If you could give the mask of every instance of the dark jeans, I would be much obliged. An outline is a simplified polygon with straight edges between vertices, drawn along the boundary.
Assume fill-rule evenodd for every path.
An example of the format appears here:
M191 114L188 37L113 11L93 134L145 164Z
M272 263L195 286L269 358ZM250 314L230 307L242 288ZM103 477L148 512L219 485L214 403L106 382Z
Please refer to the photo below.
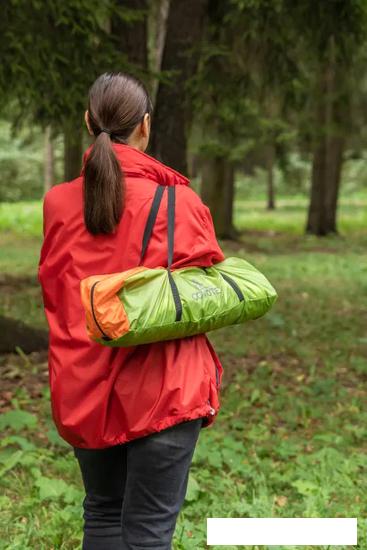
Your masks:
M82 550L136 550L141 549L170 550L177 517L185 498L190 466L202 424L203 418L183 422L166 429L126 443L103 449L91 449L73 448L80 467L86 494L83 503L84 533Z

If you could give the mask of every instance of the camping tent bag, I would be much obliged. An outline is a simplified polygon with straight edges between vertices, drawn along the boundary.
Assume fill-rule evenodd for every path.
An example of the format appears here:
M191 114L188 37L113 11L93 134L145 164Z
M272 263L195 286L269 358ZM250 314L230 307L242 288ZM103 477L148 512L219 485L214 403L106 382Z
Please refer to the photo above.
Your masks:
M156 185L157 187L144 231L140 261L138 266L123 272L90 276L80 281L81 297L86 316L86 327L89 338L105 346L116 347L125 347L185 337L207 332L227 326L239 324L259 318L269 311L277 298L277 293L265 276L247 261L238 257L230 257L210 267L183 267L171 271L174 250L175 186ZM168 193L168 213L167 226L168 256L167 267L146 268L142 263L153 228L163 193L166 188Z

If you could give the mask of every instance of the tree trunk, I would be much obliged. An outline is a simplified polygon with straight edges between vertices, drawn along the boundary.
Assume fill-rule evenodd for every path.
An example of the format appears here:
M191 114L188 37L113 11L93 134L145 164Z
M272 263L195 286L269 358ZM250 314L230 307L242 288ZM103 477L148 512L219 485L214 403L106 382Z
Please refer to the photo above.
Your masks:
M202 34L208 0L173 0L170 5L167 23L167 29L161 69L165 71L176 71L170 83L160 82L158 87L152 132L149 150L152 155L182 173L187 174L187 137L191 121L191 112L184 94L187 82L197 68L199 57L198 44Z
M51 127L47 126L45 130L44 137L44 194L53 186L55 181L54 166L54 151L53 144L51 136Z
M82 144L83 140L82 125L78 126L71 123L64 126L64 181L69 181L79 176L81 171L83 148Z
M148 44L150 45L149 52L149 60L150 70L158 74L161 69L162 59L166 35L168 14L169 12L170 0L157 0L151 4L151 7L148 20L148 31L149 37ZM150 86L150 93L153 105L155 105L159 82L158 78L153 77Z
M330 50L326 66L321 72L320 77L317 112L316 126L320 130L320 134L315 142L313 158L311 195L305 232L319 236L323 236L333 233L337 233L337 225L336 220L338 196L340 185L345 139L342 133L343 109L343 103L337 96L338 80L336 76L336 66L334 54L335 45L331 39L329 46Z
M308 213L306 232L312 234L320 236L324 236L331 233L337 233L337 225L336 220L338 196L340 185L345 141L342 136L325 136L314 150L312 174L311 198Z
M201 197L203 201L209 208L211 212L217 237L220 238L236 239L238 236L238 232L233 224L234 185L234 169L233 164L228 162L221 156L216 158L210 158L203 160L202 167L202 174Z
M146 14L134 21L127 22L119 18L111 18L110 25L111 32L116 38L119 51L127 56L129 62L136 65L145 71L148 65L147 34L148 5L147 0L118 0L117 4L123 8L134 10L146 10Z
M187 156L188 164L188 176L190 179L197 178L199 175L201 167L200 161L200 157L197 153L188 152Z
M329 149L329 157L330 165L329 170L332 181L332 185L329 186L327 190L326 201L326 224L331 232L337 233L337 223L336 219L337 213L337 206L340 186L343 161L343 155L345 144L345 139L340 136L335 136L330 140Z
M275 149L273 144L268 144L265 148L266 167L267 173L267 210L275 210L275 200L274 177L274 167L275 153Z

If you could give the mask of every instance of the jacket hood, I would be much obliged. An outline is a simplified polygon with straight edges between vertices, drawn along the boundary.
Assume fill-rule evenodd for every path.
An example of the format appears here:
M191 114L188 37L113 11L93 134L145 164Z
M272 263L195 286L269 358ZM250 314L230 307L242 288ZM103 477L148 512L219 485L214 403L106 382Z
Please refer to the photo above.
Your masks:
M144 177L153 180L162 185L189 185L190 181L187 177L170 167L164 164L146 153L126 144L111 143L123 171L126 176ZM92 145L84 152L83 159L83 167L81 173L83 176L85 162L94 145Z

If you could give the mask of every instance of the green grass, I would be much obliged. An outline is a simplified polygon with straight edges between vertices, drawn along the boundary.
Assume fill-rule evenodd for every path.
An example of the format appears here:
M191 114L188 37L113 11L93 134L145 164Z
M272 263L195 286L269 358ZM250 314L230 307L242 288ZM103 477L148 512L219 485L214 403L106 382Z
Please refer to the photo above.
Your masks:
M5 232L10 231L24 238L35 237L40 237L42 233L42 201L21 201L23 202L7 203L0 203L0 231Z
M277 207L275 211L269 211L265 209L265 197L263 201L257 200L247 200L243 198L237 200L234 209L235 219L240 227L261 231L268 230L284 232L297 235L303 235L305 227L308 199L301 197L279 198L276 203ZM338 225L340 233L343 234L365 229L367 225L367 197L361 196L362 197L348 198L342 198L338 212Z
M343 201L340 211L341 237L324 238L304 237L302 233L305 215L305 204L298 198L279 200L279 210L269 213L263 210L263 202L237 202L236 223L244 230L241 243L221 242L226 255L243 256L266 274L279 292L279 299L271 314L254 322L209 333L224 367L220 414L212 428L202 430L190 475L189 491L177 525L174 550L194 550L205 548L206 517L359 517L359 549L367 549L365 521L367 505L367 339L366 335L367 287L367 224L364 199ZM4 433L0 443L1 490L0 495L0 549L42 550L79 548L82 534L82 483L74 456L58 437L52 424L46 379L39 376L47 371L47 358L36 355L29 358L14 355L4 359L1 366L6 384L17 381L7 398L7 407L32 414L2 415L0 428ZM28 205L7 205L0 213L2 255L1 268L9 274L8 292L2 294L0 311L41 325L45 322L40 304L40 293L35 279L40 240L39 204L34 203L28 213L20 214ZM19 222L27 220L27 230L20 230Z

